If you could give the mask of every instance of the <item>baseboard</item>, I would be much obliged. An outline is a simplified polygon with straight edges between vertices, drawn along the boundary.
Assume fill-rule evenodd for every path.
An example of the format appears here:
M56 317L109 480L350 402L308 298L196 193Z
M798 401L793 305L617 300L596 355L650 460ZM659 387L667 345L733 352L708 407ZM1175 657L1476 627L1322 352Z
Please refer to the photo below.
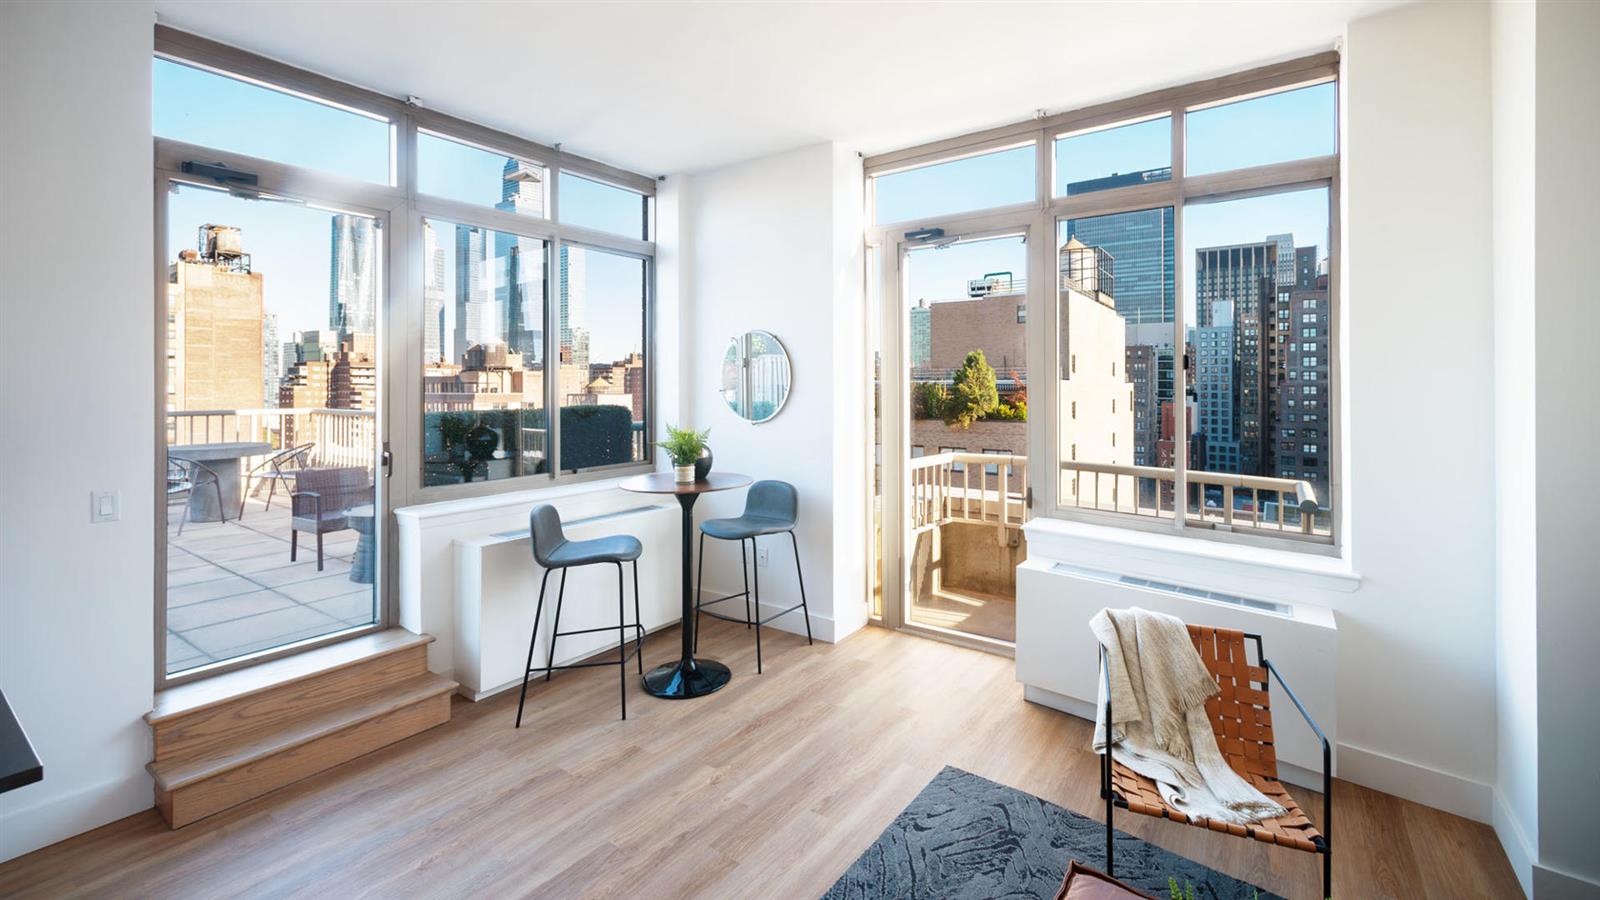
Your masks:
M1593 881L1538 864L1532 866L1533 900L1593 900L1600 895L1600 882Z
M1493 824L1493 787L1488 784L1341 742L1336 748L1336 773L1339 778L1483 823Z
M1533 896L1533 873L1535 853L1520 822L1512 812L1502 792L1496 787L1493 792L1493 808L1492 827L1526 896Z
M829 643L836 643L839 636L837 624L833 618L812 611L809 615L813 639ZM807 634L801 610L797 609L763 626L774 628L802 636ZM776 614L785 607L775 605L762 600L760 617L765 618ZM717 611L725 615L743 615L739 604L731 602L718 607ZM707 587L701 589L701 597L708 600L733 593Z
M13 793L0 814L0 863L137 813L152 809L154 805L154 791L151 776L141 770L124 778L88 787L63 795L52 796L30 805L20 805L27 787ZM48 783L48 767L46 781L36 783L41 786Z

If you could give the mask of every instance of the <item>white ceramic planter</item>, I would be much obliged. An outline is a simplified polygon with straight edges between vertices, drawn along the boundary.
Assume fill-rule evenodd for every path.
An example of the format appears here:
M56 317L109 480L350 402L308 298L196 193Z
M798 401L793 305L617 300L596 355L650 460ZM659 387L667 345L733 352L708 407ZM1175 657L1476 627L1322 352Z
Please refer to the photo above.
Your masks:
M695 466L691 464L683 466L674 466L675 482L681 484L693 483L695 480Z

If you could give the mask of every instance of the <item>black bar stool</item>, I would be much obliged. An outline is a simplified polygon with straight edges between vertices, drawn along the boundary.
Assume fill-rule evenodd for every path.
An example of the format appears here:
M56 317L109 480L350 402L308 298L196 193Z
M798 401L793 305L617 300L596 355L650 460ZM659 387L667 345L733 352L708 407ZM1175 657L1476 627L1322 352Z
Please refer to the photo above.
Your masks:
M809 645L813 643L797 545L794 533L797 516L797 491L790 483L772 480L754 482L749 489L745 509L740 517L706 520L700 524L700 570L696 586L696 646L699 638L699 617L702 613L702 607L740 598L745 600L745 617L741 619L711 611L703 612L715 618L754 627L759 674L762 670L760 631L762 625L798 609L803 611ZM751 588L751 568L745 549L745 540L750 542L750 556L756 555L756 537L788 533L794 552L801 603L762 619L760 614L759 573L755 572L753 594ZM743 592L704 602L702 596L704 542L707 536L722 540L739 540L741 549L741 565L745 588ZM753 600L755 616L750 615Z
M626 663L630 657L638 658L639 672L642 676L642 649L645 638L639 604L637 560L643 550L638 538L628 535L616 535L584 541L570 541L564 535L559 515L553 506L541 503L530 512L530 526L532 551L536 562L545 569L541 584L515 727L520 727L529 678L533 672L543 671L547 682L556 669L618 665L621 684L622 719L626 720L626 696L627 688ZM618 660L603 662L582 662L558 666L553 664L555 645L557 637L600 632L613 630L610 626L561 632L559 626L567 568L596 564L616 564L618 573L618 625L614 627L619 636ZM531 667L549 575L557 568L562 571L546 667ZM628 649L624 608L623 562L633 561L635 620L636 639L632 651Z

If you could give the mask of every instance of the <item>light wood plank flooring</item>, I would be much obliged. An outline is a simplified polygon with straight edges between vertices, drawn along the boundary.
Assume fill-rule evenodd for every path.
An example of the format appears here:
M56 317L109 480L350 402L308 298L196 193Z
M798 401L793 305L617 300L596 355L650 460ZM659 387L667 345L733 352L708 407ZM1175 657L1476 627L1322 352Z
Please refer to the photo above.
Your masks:
M766 674L756 676L752 638L742 626L707 620L701 653L732 665L733 683L713 697L671 702L645 696L630 676L629 721L617 720L617 674L611 669L575 670L530 690L528 718L514 731L515 692L477 704L457 700L450 723L173 833L152 809L0 866L0 896L159 897L815 897L825 890L943 765L954 765L1098 818L1097 759L1087 751L1089 723L1023 701L1010 660L870 627L833 647L772 630L764 636ZM1488 827L1342 782L1336 791L1336 894L1349 898L1520 897L1509 866ZM1119 826L1180 853L1294 899L1319 895L1319 861L1308 855L1143 817L1118 815ZM677 632L654 635L646 650L646 666L676 656ZM1306 809L1320 809L1315 794L1295 790Z

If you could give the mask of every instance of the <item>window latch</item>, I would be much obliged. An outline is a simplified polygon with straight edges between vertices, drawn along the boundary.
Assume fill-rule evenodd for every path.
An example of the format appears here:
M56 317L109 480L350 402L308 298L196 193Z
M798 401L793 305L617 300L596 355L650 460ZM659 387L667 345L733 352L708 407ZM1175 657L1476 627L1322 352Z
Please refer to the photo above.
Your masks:
M392 455L389 442L385 441L383 447L381 454L381 464L384 470L384 477L389 478L392 474Z

